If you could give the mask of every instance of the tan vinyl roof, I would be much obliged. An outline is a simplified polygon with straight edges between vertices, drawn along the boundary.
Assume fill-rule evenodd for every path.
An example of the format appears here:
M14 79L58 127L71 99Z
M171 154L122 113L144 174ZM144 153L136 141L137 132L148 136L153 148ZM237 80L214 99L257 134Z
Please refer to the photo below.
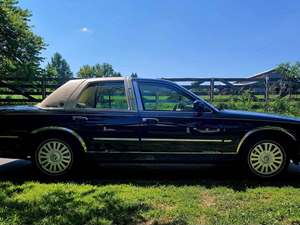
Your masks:
M87 79L74 79L76 80L71 80L67 82L56 90L51 94L43 101L39 104L38 105L39 107L46 108L53 108L51 107L57 108L64 107L65 104L74 91L78 88L80 84L84 82Z

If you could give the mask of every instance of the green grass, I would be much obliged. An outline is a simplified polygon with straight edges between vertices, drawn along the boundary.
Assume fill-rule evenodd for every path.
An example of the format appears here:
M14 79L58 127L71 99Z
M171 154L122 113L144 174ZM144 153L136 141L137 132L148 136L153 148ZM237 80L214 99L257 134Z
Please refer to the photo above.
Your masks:
M208 187L200 184L186 185L163 184L151 185L123 184L92 185L65 183L44 184L36 182L28 182L19 185L4 181L0 185L0 224L18 224L22 225L49 224L53 225L64 224L76 225L89 224L143 224L147 225L154 224L161 225L210 224L300 224L300 188L286 186L280 187L267 186L263 187L258 186L241 189L235 189L229 186L212 186Z

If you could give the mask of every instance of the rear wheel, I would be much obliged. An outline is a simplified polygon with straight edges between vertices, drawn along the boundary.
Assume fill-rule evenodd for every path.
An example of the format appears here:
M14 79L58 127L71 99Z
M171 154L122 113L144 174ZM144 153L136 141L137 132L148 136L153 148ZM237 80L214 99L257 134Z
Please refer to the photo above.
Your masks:
M250 171L255 175L259 177L268 178L274 177L284 172L288 165L288 158L286 153L286 149L279 143L272 140L261 140L252 145L249 150L247 156L247 164Z
M73 168L74 162L74 154L73 150L70 145L63 140L59 139L48 139L40 143L35 152L35 163L38 169L44 174L51 176L59 176L67 173Z

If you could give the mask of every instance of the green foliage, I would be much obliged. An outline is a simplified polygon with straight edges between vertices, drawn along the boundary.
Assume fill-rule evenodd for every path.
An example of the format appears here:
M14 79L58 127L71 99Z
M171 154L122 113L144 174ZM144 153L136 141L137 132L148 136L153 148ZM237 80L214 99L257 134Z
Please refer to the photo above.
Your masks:
M0 77L4 78L9 77L15 77L30 78L40 72L40 63L42 59L40 55L41 50L44 49L45 45L41 37L36 35L33 33L29 24L31 15L29 11L21 8L17 6L18 1L14 0L0 0Z
M55 53L51 59L51 62L47 64L46 69L46 75L49 77L57 78L62 81L64 81L69 79L73 77L70 67L66 60L62 58L61 54L57 53Z
M293 101L287 97L283 97L285 98L277 98L273 101L271 101L268 107L268 111L271 112L278 114L284 114L290 116L295 116L299 117L300 116L300 112L299 110L300 106L300 102L298 101Z
M288 80L297 81L300 77L300 62L297 62L293 64L289 63L283 63L277 66L279 67L276 68L277 72L278 72L282 75L284 80Z
M297 62L293 64L289 63L283 63L277 66L276 71L282 75L282 78L280 82L280 92L279 96L284 96L288 94L291 95L291 93L294 91L292 90L298 86L300 86L294 81L298 81L300 77L300 62Z
M280 114L281 114L285 113L290 112L290 105L288 101L286 100L288 99L282 98L277 98L277 99L271 102L270 101L269 110Z
M246 93L239 96L216 96L213 104L221 109L228 109L239 110L252 111L270 113L281 114L291 116L295 116L300 117L300 112L299 110L300 106L300 102L295 100L289 99L288 96L280 98L277 95L274 99L273 97L267 104L262 97L262 99L258 99L258 97L252 96L248 94L250 93Z
M243 94L236 96L235 95L229 96L228 97L229 100L225 102L214 102L215 105L220 108L225 109L244 110L253 110L262 108L263 110L263 106L259 105L255 100L256 97L249 91L245 91Z
M118 72L114 71L113 66L107 63L102 63L104 64L97 64L93 66L87 65L82 66L77 74L78 77L81 78L86 78L103 77L119 77L122 75Z
M95 77L95 74L93 66L87 65L82 65L84 66L80 67L80 69L78 73L77 72L77 77L82 78L88 78Z

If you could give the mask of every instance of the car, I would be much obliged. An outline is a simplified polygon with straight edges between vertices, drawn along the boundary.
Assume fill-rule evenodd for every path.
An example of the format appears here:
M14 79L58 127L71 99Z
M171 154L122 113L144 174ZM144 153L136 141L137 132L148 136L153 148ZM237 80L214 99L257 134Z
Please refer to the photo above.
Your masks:
M0 106L0 157L30 159L41 173L50 176L61 176L68 173L85 161L92 160L103 163L118 164L183 164L191 165L205 163L236 163L258 177L269 178L282 174L291 162L298 163L300 156L299 146L300 134L300 119L269 114L218 109L188 90L177 84L166 80L125 77L118 78L104 78L76 79L69 81L60 87L39 104L35 106Z

